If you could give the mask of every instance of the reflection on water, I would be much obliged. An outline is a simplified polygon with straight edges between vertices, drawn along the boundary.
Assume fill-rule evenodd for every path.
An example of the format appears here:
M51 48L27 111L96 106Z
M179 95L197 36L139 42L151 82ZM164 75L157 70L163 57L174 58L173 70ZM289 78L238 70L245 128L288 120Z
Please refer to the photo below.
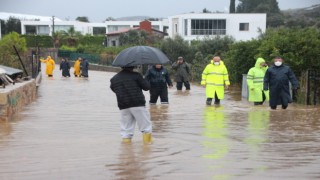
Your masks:
M109 164L105 166L111 169L111 170L115 172L115 177L112 179L140 179L138 180L148 179L147 175L150 170L146 162L150 153L150 147L148 146L139 146L132 144L122 144L118 157L118 162L114 164Z
M227 127L226 119L223 111L223 107L219 106L215 107L214 106L212 107L206 107L205 109L204 124L204 135L206 139L203 143L204 148L207 153L203 155L204 158L215 159L220 159L227 155L228 152L230 148L229 147Z
M268 131L269 125L270 111L263 108L256 107L249 111L248 114L248 124L247 128L248 132L247 136L248 136L245 140L246 143L250 146L250 150L253 150L252 155L257 156L261 147L267 141Z
M12 127L11 123L10 123L6 121L0 121L0 137L4 136L9 135L12 130Z
M280 110L273 111L266 105L257 107L240 98L240 90L228 90L221 106L205 106L205 88L193 85L191 91L178 91L174 88L169 89L169 105L162 105L146 106L150 111L153 127L154 143L149 146L144 146L142 140L141 133L136 132L131 144L122 144L119 127L120 114L114 93L109 88L109 80L115 73L89 71L89 79L77 78L61 78L57 67L53 78L44 77L38 91L38 99L24 110L18 120L0 123L0 179L18 180L23 179L171 179L302 179L320 179L319 167L320 163L320 107L290 105L287 110ZM145 92L146 101L149 97L149 92Z

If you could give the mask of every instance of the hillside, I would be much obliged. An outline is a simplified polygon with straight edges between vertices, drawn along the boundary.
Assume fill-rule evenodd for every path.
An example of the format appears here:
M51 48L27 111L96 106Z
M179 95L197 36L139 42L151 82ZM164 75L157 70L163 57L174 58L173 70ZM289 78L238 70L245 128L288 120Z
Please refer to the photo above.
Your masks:
M302 27L311 26L315 26L319 28L320 28L320 4L318 4L310 7L295 9L286 10L282 11L283 14L285 18L285 25L291 27L298 26Z

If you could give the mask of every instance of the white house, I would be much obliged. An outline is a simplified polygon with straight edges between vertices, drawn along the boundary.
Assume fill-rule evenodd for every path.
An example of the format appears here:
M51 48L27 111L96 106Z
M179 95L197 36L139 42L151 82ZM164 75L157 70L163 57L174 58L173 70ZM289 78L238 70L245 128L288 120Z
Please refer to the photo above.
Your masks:
M257 38L259 35L259 31L265 32L266 28L266 14L243 14L209 13L192 13L188 14L184 14L169 17L169 28L168 33L170 38L179 35L189 41L197 39L202 39L206 37L213 37L219 35L226 35L233 36L237 41L244 40L249 40L253 38Z
M97 28L104 28L105 30L105 24L103 23L90 23L75 21L58 21L53 23L53 21L21 21L21 33L23 34L27 34L48 35L52 35L53 30L53 26L55 32L62 31L66 31L66 32L72 27L77 31L81 32L81 34L85 35L87 34L94 35L94 29Z
M132 28L139 27L141 21L106 21L103 23L90 23L75 21L58 21L54 23L54 32L63 31L69 31L70 27L74 27L75 31L79 31L84 35L86 34L95 35L95 29L102 28L104 32L103 34L106 34L114 32ZM24 34L50 35L52 35L53 27L53 21L38 21L23 20L21 23L21 33ZM168 28L168 19L161 21L151 21L152 27L154 29L165 32Z
M160 21L151 21L152 29L158 30L169 34L167 35L172 38L178 35L189 41L197 39L202 39L206 37L214 37L218 35L228 35L234 37L237 41L244 40L248 40L259 37L259 32L265 32L266 28L266 13L246 13L241 14L237 13L233 14L223 13L189 13L169 17L168 19L164 19ZM54 31L56 32L61 30L68 31L72 27L83 34L95 35L96 34L108 34L110 33L138 27L141 21L106 21L103 23L89 23L74 21L62 21L58 19L54 23ZM21 30L22 34L31 34L52 35L53 27L53 23L52 19L43 21L38 19L36 20L21 20Z

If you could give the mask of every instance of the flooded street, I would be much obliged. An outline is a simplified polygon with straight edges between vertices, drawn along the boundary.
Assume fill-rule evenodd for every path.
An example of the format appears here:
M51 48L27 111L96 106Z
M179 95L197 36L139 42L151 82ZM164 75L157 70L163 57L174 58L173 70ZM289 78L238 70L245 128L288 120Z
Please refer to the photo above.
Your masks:
M287 110L281 110L271 111L267 105L256 107L241 98L241 91L231 90L226 93L226 99L222 100L220 106L205 106L205 88L193 85L190 92L178 92L173 88L169 90L169 105L147 105L152 117L154 142L152 145L143 145L141 133L136 129L132 144L122 144L119 124L120 114L117 104L115 95L109 88L109 80L116 73L89 71L89 79L75 78L62 78L60 71L56 70L53 79L43 76L36 101L25 108L14 121L0 123L0 180L69 179L122 179L127 180L158 179L173 180L171 179L198 180L216 179L220 180L233 179L320 179L320 108L290 104ZM145 92L146 100L149 101L149 92Z

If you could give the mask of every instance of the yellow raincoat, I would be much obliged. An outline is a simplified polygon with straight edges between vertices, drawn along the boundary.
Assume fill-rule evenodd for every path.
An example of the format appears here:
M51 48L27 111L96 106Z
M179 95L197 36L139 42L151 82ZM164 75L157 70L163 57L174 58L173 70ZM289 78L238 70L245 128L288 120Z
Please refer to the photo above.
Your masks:
M267 101L269 100L269 91L263 91L263 83L265 74L268 68L269 67L260 67L260 64L266 61L262 58L258 58L256 62L254 67L253 67L248 71L247 78L247 82L249 94L249 96L248 100L251 102L262 102L263 100L262 93L264 93Z
M47 59L40 59L41 62L46 63L46 73L48 76L52 76L53 75L53 71L55 67L55 61L50 57L52 56L48 56Z
M207 98L214 98L216 92L219 99L224 99L224 86L226 85L230 85L230 83L227 69L223 62L224 61L220 61L220 65L217 66L213 64L213 61L211 61L211 63L207 65L202 74L202 78L201 85L205 85L206 87L206 94Z
M77 59L74 64L74 75L76 76L80 76L81 72L80 71L80 63L81 63L79 59Z

